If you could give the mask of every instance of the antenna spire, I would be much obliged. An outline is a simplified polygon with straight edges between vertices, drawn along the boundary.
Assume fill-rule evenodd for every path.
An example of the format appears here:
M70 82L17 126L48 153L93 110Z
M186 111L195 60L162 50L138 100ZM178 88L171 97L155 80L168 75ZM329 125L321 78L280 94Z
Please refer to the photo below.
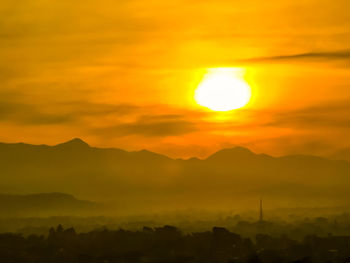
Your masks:
M263 207L262 198L260 198L260 213L259 222L262 222L263 220Z

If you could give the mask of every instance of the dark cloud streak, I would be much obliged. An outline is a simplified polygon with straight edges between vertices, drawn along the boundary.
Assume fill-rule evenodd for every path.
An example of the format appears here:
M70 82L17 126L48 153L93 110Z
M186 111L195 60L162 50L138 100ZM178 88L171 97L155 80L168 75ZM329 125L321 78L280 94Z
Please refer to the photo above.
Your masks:
M333 51L325 52L309 52L297 54L287 55L283 55L263 57L253 58L243 60L240 62L249 63L260 63L285 62L292 61L290 62L305 61L303 62L312 61L326 61L324 62L337 61L350 62L350 49L348 50Z
M132 135L138 135L146 137L159 137L176 136L191 133L197 130L195 124L189 121L185 120L182 116L178 115L160 115L156 116L144 116L138 119L137 121L128 123L122 123L107 127L96 129L95 132L99 134L103 134L107 136L114 137L120 137Z
M8 96L4 96L0 101L0 121L26 125L44 125L67 124L73 124L85 117L93 117L104 116L114 114L117 116L124 116L132 113L139 109L138 106L127 104L116 104L118 105L97 103L79 101L62 103L44 104L37 104L37 105L25 103L18 100L13 99L13 94L9 94Z
M320 129L327 130L336 128L339 129L350 129L350 101L343 101L341 102L326 103L324 104L315 106L296 110L277 113L273 116L273 120L265 125L269 126L299 128L314 129Z

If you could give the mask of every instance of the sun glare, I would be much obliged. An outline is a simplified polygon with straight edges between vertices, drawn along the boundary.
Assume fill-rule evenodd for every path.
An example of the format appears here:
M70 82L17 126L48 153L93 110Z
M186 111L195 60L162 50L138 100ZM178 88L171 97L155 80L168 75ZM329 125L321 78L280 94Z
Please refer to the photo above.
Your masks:
M214 68L209 70L195 91L195 99L198 104L214 111L228 111L244 107L249 101L251 97L251 89L247 82L244 79L244 70L240 68Z

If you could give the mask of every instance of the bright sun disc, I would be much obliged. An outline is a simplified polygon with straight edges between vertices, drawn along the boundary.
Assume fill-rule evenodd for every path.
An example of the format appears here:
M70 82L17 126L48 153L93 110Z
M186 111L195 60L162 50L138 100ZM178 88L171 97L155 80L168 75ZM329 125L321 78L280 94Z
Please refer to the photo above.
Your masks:
M208 108L214 111L228 111L240 108L246 105L249 101L251 97L251 91L250 87L247 82L243 79L242 69L232 68L216 68L214 69L210 69L201 82L198 86L195 92L195 98L196 102L200 105Z

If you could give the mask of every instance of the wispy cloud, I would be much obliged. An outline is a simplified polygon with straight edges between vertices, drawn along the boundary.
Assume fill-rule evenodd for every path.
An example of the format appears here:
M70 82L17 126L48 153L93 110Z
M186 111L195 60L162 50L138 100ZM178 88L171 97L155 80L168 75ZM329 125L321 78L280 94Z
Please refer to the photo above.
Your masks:
M46 125L67 124L71 125L78 122L84 118L95 118L104 117L110 115L114 115L117 117L121 117L136 112L139 108L139 106L128 104L107 104L82 101L76 101L49 103L42 102L35 104L33 102L20 100L18 94L12 93L1 92L0 107L0 122L13 123L27 125Z
M273 120L267 123L268 126L283 127L299 128L320 129L350 129L350 102L348 101L339 102L327 103L301 109L282 112L279 112L273 115Z
M329 62L333 61L336 62L346 62L350 63L350 49L345 50L336 51L314 52L309 52L296 54L271 56L263 57L251 58L243 60L240 62L249 63L263 63L284 62L299 62L297 61L310 62L314 61L323 62L321 61Z
M193 132L197 130L195 123L186 120L184 116L178 115L157 115L153 116L144 116L133 122L121 123L106 127L96 129L95 132L99 134L103 134L107 136L114 137L119 137L123 136L136 135L146 137L160 137L175 136L187 134Z
M26 104L14 103L0 102L0 118L1 122L9 122L26 125L39 125L44 124L46 125L68 123L71 122L74 118L73 116L65 114L53 113L48 113L41 111L38 107L31 105Z

